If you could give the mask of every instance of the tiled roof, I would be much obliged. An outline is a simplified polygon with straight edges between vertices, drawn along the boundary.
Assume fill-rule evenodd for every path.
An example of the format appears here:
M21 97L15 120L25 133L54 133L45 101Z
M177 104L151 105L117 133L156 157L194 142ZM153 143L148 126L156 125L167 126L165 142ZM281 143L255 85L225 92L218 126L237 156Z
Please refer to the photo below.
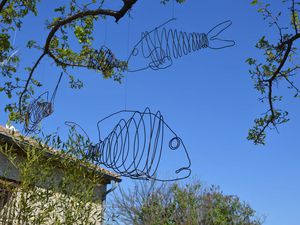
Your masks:
M23 136L18 132L4 127L0 125L0 142L3 142L3 139L8 142L16 141L21 144L28 145L36 145L39 143L33 139L29 137L25 137ZM115 173L100 167L98 166L97 165L96 170L104 174L107 179L117 181L115 182L120 182L121 180L120 176ZM60 151L52 148L48 148L49 154L52 155L56 154ZM91 168L95 169L94 168L94 167L91 163Z

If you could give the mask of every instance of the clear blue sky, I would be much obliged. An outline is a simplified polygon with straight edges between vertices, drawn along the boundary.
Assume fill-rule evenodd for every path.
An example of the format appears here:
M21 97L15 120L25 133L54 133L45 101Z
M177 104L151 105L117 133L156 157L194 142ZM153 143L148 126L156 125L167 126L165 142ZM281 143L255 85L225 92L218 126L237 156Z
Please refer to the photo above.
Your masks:
M299 131L300 117L299 102L291 97L292 93L281 91L288 95L283 106L290 111L291 122L279 128L280 134L273 131L269 133L266 146L255 146L246 139L248 129L253 125L254 118L264 112L265 106L258 102L258 96L248 73L249 66L244 62L248 56L260 56L253 46L262 35L276 35L276 30L268 28L267 24L250 4L251 1L222 0L210 1L189 0L183 6L175 5L175 21L170 26L190 32L206 32L213 26L220 22L229 19L234 23L224 34L224 38L233 38L237 43L235 47L217 51L205 49L174 61L172 68L155 72L150 70L138 73L127 74L127 109L142 110L148 105L153 111L160 110L170 125L184 140L192 160L192 177L200 180L206 185L217 184L227 194L234 194L246 201L261 215L267 216L265 225L299 225L300 217L299 196L300 176L300 144ZM59 128L59 132L64 132L64 120L76 121L83 126L95 141L97 136L96 122L108 114L125 108L125 85L102 79L101 75L85 70L74 70L73 74L85 82L85 88L79 91L70 90L67 86L67 81L65 77L57 94L55 113L43 121L43 127L50 132ZM138 39L142 31L151 29L172 16L172 4L165 6L160 5L158 0L138 1L134 8L129 26L127 16L116 25L110 17L106 24L100 21L96 26L95 47L104 44L104 27L107 26L106 45L112 48L118 57L126 59L129 50ZM16 45L25 63L32 63L37 55L35 51L29 52L25 47L24 41L30 37L43 43L45 35L44 21L52 15L50 11L53 7L49 1L40 5L40 18L30 17L26 19L23 31L17 34ZM52 90L60 72L50 60L45 60L39 67L37 77L47 84L39 91ZM273 2L274 10L284 9L279 0ZM0 112L1 124L5 123L6 119L3 112ZM131 183L124 178L122 186L127 186ZM1 95L1 108L5 102L5 98ZM168 170L168 165L164 163L164 168Z

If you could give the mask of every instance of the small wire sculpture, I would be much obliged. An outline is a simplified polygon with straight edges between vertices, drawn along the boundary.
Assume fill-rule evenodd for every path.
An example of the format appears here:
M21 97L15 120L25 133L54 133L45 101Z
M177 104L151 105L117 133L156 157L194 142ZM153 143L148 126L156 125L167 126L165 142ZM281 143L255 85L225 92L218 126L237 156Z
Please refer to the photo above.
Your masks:
M176 19L172 18L151 31L146 31L141 34L141 39L134 47L127 61L128 66L133 59L141 54L142 58L147 59L144 66L133 69L128 67L128 72L135 72L148 69L157 70L169 68L173 63L173 59L177 59L196 51L206 48L214 49L216 50L231 47L235 45L235 41L231 40L222 39L218 37L225 30L232 25L232 21L228 20L218 24L206 33L195 33L197 32L190 33L179 31L176 29L168 29L163 27Z
M54 111L54 103L56 94L63 75L63 71L60 76L56 86L51 97L50 102L48 99L49 95L49 91L45 92L31 102L28 107L26 111L25 117L25 121L24 130L26 134L27 135L31 133L38 133L38 126L41 121L45 118L51 115Z
M154 114L147 107L143 112L128 110L123 110L112 114L99 121L97 124L99 137L99 142L96 144L91 144L85 153L85 157L98 165L103 165L112 170L121 176L143 180L174 181L184 179L191 175L191 161L186 148L182 140L169 126L165 121L160 111ZM128 119L121 118L109 133L102 139L100 128L102 128L104 122L111 118L123 115L124 114L129 115ZM162 162L162 158L165 158L169 168L174 167L175 177L170 177L164 178L158 177L158 171ZM175 160L168 161L174 153L174 159L186 160L185 165L178 168L178 165L173 165ZM71 122L66 122L66 125L73 127L78 126L85 135L89 138L84 130L78 124Z
M95 50L93 54L91 54L88 60L88 64L87 67L92 69L100 71L104 74L106 74L107 71L111 71L115 68L116 68L120 67L124 65L121 60L118 60L109 48L105 46L102 46L99 50Z

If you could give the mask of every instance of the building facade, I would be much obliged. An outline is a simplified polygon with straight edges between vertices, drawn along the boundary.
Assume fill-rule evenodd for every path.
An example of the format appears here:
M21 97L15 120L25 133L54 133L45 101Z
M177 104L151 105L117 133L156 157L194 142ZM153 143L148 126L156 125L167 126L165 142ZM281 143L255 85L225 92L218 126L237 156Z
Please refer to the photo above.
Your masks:
M106 196L110 191L110 186L121 181L120 177L109 171L91 164L84 164L73 158L57 154L59 151L48 148L44 151L33 139L23 137L18 133L0 126L0 225L13 224L93 224L97 225L102 224L103 218L103 213Z

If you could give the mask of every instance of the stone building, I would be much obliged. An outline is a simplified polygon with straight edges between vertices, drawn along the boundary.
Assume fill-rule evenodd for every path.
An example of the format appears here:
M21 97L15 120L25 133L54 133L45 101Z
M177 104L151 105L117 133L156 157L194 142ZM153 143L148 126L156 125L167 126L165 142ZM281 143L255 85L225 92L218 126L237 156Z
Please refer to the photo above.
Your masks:
M13 224L23 224L20 211L18 207L24 200L24 194L19 189L25 181L23 181L22 174L18 168L7 155L5 151L13 152L15 157L14 162L23 162L28 156L25 151L30 147L35 148L36 143L33 139L22 137L18 132L14 132L2 126L0 126L0 211L0 225ZM27 218L26 224L70 224L64 222L72 213L72 207L76 208L82 203L71 200L77 198L66 192L66 187L63 192L58 189L55 191L52 190L51 195L47 195L49 191L48 188L49 184L39 180L32 190L46 196L50 196L46 202L41 203L31 200L32 204L22 208L22 210L29 210L32 215ZM83 175L82 179L78 179L71 182L71 186L81 185L90 174L97 174L98 179L93 189L93 195L92 200L85 204L89 211L89 218L87 218L88 224L101 224L103 220L99 220L99 214L103 214L106 196L112 189L113 186L121 181L119 176L105 169L91 165L84 165L79 166ZM65 177L66 171L59 161L64 159L61 155L53 161L53 182L60 184ZM48 148L45 158L50 158L55 156L58 151ZM66 207L66 205L62 206L62 202L58 203L63 198L63 204L70 200L71 205ZM41 222L38 218L44 217L45 221ZM37 176L39 176L39 168L36 168ZM79 220L84 218L78 218L78 224L82 224ZM76 164L70 160L70 165ZM48 213L46 217L45 211ZM68 216L64 215L68 212ZM76 224L76 222L71 223Z

